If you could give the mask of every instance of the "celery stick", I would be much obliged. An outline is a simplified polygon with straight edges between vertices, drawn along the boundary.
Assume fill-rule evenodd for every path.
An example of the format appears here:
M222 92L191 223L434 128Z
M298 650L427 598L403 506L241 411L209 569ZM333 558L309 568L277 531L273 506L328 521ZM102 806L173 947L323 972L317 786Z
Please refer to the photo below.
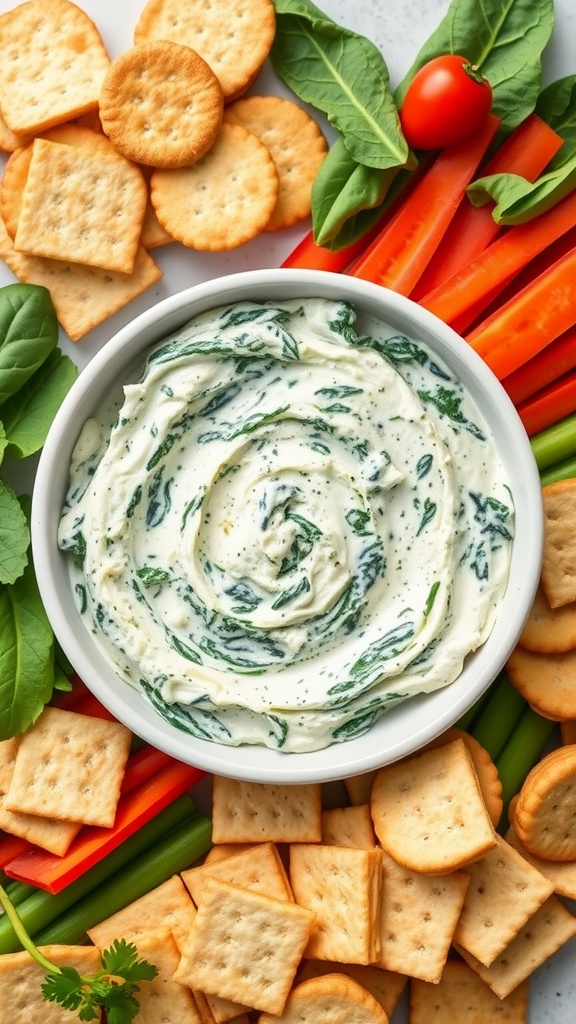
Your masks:
M525 700L511 683L506 673L502 673L490 694L490 698L483 707L471 730L471 734L488 752L494 761L499 757L527 705Z
M498 680L496 679L467 712L462 715L455 724L456 727L472 733L474 722L477 720L486 704L490 699L494 689L497 684Z
M211 847L211 819L201 813L193 819L184 823L130 863L121 871L109 878L35 936L34 940L37 945L62 944L75 944L83 942L88 929L123 908L172 876L190 866Z
M538 468L541 471L546 469L565 459L576 455L576 414L572 414L552 426L548 427L532 437L531 444Z
M195 804L188 795L184 795L170 805L90 869L55 895L40 889L36 890L19 905L18 912L24 926L32 937L75 903L84 897L109 877L127 864L135 857L145 851L169 830L174 828L196 811ZM3 916L0 920L0 953L12 952L22 948L8 919Z
M543 717L527 706L496 762L503 789L503 801L504 809L500 827L506 827L508 805L512 797L519 791L526 776L539 759L557 727L557 723Z
M15 907L19 905L32 894L38 891L36 887L13 879L9 879L2 885L9 898L11 903Z
M576 455L556 463L541 473L541 480L542 486L561 480L576 477Z

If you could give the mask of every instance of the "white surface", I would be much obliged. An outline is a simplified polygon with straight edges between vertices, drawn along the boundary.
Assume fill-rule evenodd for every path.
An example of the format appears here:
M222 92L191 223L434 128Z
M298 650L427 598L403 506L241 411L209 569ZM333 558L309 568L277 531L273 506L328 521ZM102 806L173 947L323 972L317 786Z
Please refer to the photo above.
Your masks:
M229 255L197 256L174 245L158 251L157 258L166 275L160 284L94 332L76 347L62 337L61 346L83 367L102 346L107 339L135 315L158 300L200 281L246 269L277 266L298 240L307 225L276 237L266 236ZM321 0L320 6L337 20L369 36L380 47L386 58L393 83L397 82L409 65L419 46L438 23L447 6L447 0L357 0L353 5L347 0ZM572 941L535 974L531 982L529 1024L571 1024L574 1020L576 942ZM98 25L111 55L115 55L131 44L133 28L142 6L142 0L78 0ZM574 47L576 32L576 7L573 0L555 0L556 26L553 41L546 54L545 77L547 81L576 70ZM267 67L255 87L260 91L286 92ZM394 1024L401 1024L408 1018L403 1004L393 1016ZM0 284L12 282L13 276L0 264ZM10 0L0 0L0 13L14 6Z

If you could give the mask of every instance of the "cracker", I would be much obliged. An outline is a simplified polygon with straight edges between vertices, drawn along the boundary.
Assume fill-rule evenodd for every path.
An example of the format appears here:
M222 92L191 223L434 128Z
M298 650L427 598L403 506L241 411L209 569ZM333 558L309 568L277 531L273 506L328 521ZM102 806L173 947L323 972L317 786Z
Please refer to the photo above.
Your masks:
M0 111L0 149L8 153L12 153L17 149L27 144L31 139L30 135L22 134L17 135L10 130Z
M364 850L309 844L293 844L290 848L289 875L296 903L314 912L317 918L306 950L306 957L349 963L368 964L377 960L379 952L378 914L381 878L381 850Z
M576 597L576 533L573 528L576 517L576 478L572 477L545 486L542 491L545 522L541 583L549 604L553 609L575 601Z
M413 981L410 990L410 1024L445 1024L450 1020L462 1024L487 1024L496 1020L502 1024L526 1024L528 1004L528 982L523 982L503 1000L499 999L466 963L454 960L447 962L440 982L434 985L421 981Z
M522 983L551 956L567 942L576 935L576 918L554 894L543 905L529 920L514 939L489 967L484 966L474 957L455 942L455 947L470 966L500 999L504 999Z
M503 808L503 788L499 773L495 763L488 752L476 738L465 731L455 726L450 728L425 746L425 750L440 746L459 738L463 740L470 756L478 781L483 799L490 818L496 829L501 817Z
M334 973L307 980L296 986L291 993L283 1013L279 1016L261 1015L257 1024L318 1024L323 1021L333 1024L388 1024L388 1017L380 1004L369 991L349 976L339 973Z
M0 1024L30 1024L39 1020L44 1024L78 1024L78 1012L65 1009L59 1004L46 1001L42 994L41 987L46 975L46 970L35 962L27 951L22 951L5 954L0 957ZM40 946L40 951L52 962L61 967L66 965L76 968L81 975L91 975L101 967L100 951L93 946Z
M553 892L553 884L501 837L498 837L498 845L468 867L470 882L459 919L454 934L455 941L488 967L506 947L528 920Z
M469 875L463 871L434 876L414 872L398 864L384 853L382 868L383 875L379 925L381 950L378 962L381 967L434 983L439 981L449 952L453 935L470 881Z
M496 845L495 833L483 800L470 756L462 739L457 740L379 769L372 791L372 813L376 834L383 848L398 862L416 871L429 872L447 872L465 865Z
M122 723L97 718L55 708L47 707L22 737L17 751L13 775L6 799L8 809L71 821L111 827L113 823L131 740L131 732Z
M52 125L66 121L97 107L101 85L110 63L104 44L96 27L84 11L68 0L30 0L15 7L0 17L0 109L9 128L16 134L37 133Z
M205 885L204 896L175 974L176 980L193 988L275 1014L282 1012L299 963L309 938L314 917L310 911L289 902L279 902L213 878L208 878Z
M88 935L93 943L101 948L108 948L115 939L124 938L128 941L137 942L151 932L170 930L178 946L182 946L189 933L196 915L196 908L179 874L173 876L127 906L87 930Z
M104 268L128 274L133 270L140 238L147 198L146 184L138 168L117 154L92 153L85 149L37 138L34 142L14 243L15 249L28 254Z
M248 1024L248 1020L244 1012L247 1008L233 1000L223 999L214 995L209 994L204 997L206 1002L206 1009L209 1016L209 1020L215 1024L227 1024L227 1022L233 1021L237 1024Z
M30 256L16 251L0 219L0 256L20 282L42 285L49 289L59 322L72 341L77 341L159 281L162 276L162 271L142 247L138 250L133 271L130 275L62 261Z
M271 0L236 0L233 6L226 0L213 0L209 5L200 0L190 0L185 5L178 0L149 0L142 11L134 33L135 42L140 43L154 39L166 39L187 45L200 54L213 70L220 83L225 97L228 101L244 92L253 82L269 53L275 34L275 12Z
M544 716L557 720L574 718L576 714L576 649L557 654L539 654L517 646L512 652L506 666L511 682L533 708Z
M542 653L560 653L576 648L576 602L571 602L554 609L550 607L541 584L538 588L526 622L518 640L519 646L527 650Z
M180 956L178 946L170 931L158 931L139 937L135 942L139 957L145 959L157 968L157 975L153 980L138 982L139 990L136 997L139 1005L138 1013L135 1019L138 1024L202 1024L195 999L191 990L174 980L174 974L177 968Z
M239 853L215 863L208 863L185 870L181 874L182 880L196 904L200 904L205 883L208 877L215 877L241 887L281 901L286 900L293 901L290 885L276 847L273 843L266 843L252 849Z
M213 776L213 842L319 842L321 838L321 784L297 785L281 785L244 782L221 776Z
M238 125L223 124L215 143L207 154L190 167L173 170L154 170L151 180L151 200L159 221L168 233L186 246L197 250L225 251L246 243L262 231L270 218L277 200L279 187L277 171L269 151L254 135Z
M100 117L104 133L109 137L118 151L133 161L161 168L178 168L194 163L212 147L222 122L223 97L219 82L207 63L194 50L177 42L156 40L130 48L113 60L103 83L100 99Z
M322 843L329 845L344 846L362 849L370 849L375 847L376 840L373 828L369 803L343 808L326 809L322 813Z
M229 857L233 856L246 850L257 850L259 843L220 843L212 846L208 852L204 860L204 865L214 864Z
M511 825L505 835L506 841L512 846L543 875L551 881L556 894L569 899L576 900L576 861L562 862L553 861L534 856L527 850L518 837L513 827Z
M344 779L344 784L351 804L354 805L366 803L370 803L372 787L377 774L377 770L373 770L362 774Z
M298 972L296 980L299 983L308 979L331 973L345 974L369 991L380 1004L389 1018L391 1016L406 986L407 979L406 975L386 970L373 965L367 965L343 964L332 961L304 960Z
M275 231L289 227L310 216L312 184L327 151L327 143L317 123L306 110L290 100L275 96L252 96L234 102L227 106L224 113L224 122L241 125L262 141L270 151L278 173L279 189L277 202L263 231Z
M514 810L512 824L519 838L531 853L542 858L561 862L576 860L576 745L560 746L544 756L530 771L522 784Z
M53 820L48 818L7 810L6 797L12 778L19 741L16 737L0 742L0 827L11 834L23 838L45 850L60 856L66 853L80 828L80 824Z

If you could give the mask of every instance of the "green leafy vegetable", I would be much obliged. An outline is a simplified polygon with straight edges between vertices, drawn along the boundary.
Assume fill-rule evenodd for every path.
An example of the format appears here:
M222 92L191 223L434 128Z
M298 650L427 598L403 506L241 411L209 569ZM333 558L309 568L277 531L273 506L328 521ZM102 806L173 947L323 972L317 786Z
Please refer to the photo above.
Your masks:
M55 414L77 375L77 370L73 361L56 348L16 394L0 407L0 415L7 437L8 445L7 454L19 458L25 458L35 453L42 447Z
M49 354L56 346L58 338L58 326L55 312L47 288L34 285L14 284L0 288L0 404L16 393L42 364Z
M139 982L151 980L157 975L157 968L144 959L139 959L136 946L121 939L114 940L111 946L102 952L102 968L90 976L83 976L73 967L55 965L37 948L27 933L5 890L0 885L0 902L23 946L35 962L47 972L41 990L45 999L59 1004L67 1010L77 1011L79 1020L84 1021L100 1020L102 1008L106 1011L108 1024L130 1024L139 1013L139 1005L135 996L140 987Z
M12 486L0 479L0 584L12 584L22 575L28 562L28 550L30 539L28 522Z
M396 100L399 106L416 71L431 59L446 53L462 54L488 79L493 91L493 112L502 119L502 129L508 133L533 111L541 88L541 55L550 37L554 22L553 0L452 0L445 16L419 52L408 72L395 91Z

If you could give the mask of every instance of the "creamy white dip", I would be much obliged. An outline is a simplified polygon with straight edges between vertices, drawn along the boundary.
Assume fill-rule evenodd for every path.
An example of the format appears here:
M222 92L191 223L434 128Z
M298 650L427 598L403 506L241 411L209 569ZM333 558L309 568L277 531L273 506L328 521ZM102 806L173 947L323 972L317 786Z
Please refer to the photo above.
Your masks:
M312 750L363 734L385 710L410 697L447 685L460 674L465 657L488 638L507 580L513 531L512 495L492 438L473 401L453 374L423 345L374 320L362 322L363 334L356 333L356 312L348 303L305 299L262 304L244 303L205 312L150 350L140 380L127 384L115 425L88 420L77 443L71 465L71 482L59 529L59 545L73 554L72 574L81 612L95 639L122 678L143 691L161 716L193 736L226 744L258 743L286 751Z

